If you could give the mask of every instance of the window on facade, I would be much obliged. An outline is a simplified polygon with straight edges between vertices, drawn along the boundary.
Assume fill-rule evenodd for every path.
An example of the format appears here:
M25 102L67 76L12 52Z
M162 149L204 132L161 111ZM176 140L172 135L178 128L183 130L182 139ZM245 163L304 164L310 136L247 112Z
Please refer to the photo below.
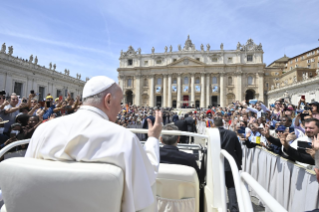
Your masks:
M189 83L188 78L189 77L184 77L184 84L187 85Z
M42 101L45 97L45 87L41 87L40 85L39 90L39 101Z
M70 93L72 100L74 97L74 93L72 92Z
M308 65L307 68L311 68L311 65Z
M253 81L253 77L249 76L248 79L248 85L252 85Z
M177 79L175 78L174 77L172 85L173 84L177 84Z
M213 77L212 80L212 84L217 84L217 77Z
M313 57L311 60L311 62L314 62L315 61Z
M144 86L148 86L148 82L146 78L144 80Z
M156 60L156 64L161 64L162 62L162 60Z
M232 77L228 77L228 85L232 85Z
M61 90L57 90L56 95L56 97L59 97L61 94ZM40 98L39 97L39 99L40 99Z
M144 61L144 65L147 66L148 65L148 61Z
M15 93L20 96L22 96L22 88L23 84L18 82L15 82L14 87L14 93Z
M268 83L266 83L266 90L268 90Z
M295 67L297 68L298 66L296 63Z
M296 57L295 62L298 62L298 58L297 59Z
M130 87L132 86L132 81L133 80L129 79L127 81L127 86Z
M157 85L161 85L162 83L162 78L157 78Z
M290 67L290 70L292 70L292 67Z
M253 60L253 55L247 55L247 62L252 62Z
M128 59L128 65L131 66L133 65L133 60L132 59Z
M196 58L197 61L200 61L200 58Z
M212 58L212 62L217 62L217 58Z
M310 60L307 60L307 63L310 63Z
M319 53L319 50L317 50L317 53Z
M290 64L292 64L292 61L290 61Z
M200 79L198 78L195 79L195 84L200 84Z
M228 60L229 63L232 63L233 62L233 58L231 57L229 57Z

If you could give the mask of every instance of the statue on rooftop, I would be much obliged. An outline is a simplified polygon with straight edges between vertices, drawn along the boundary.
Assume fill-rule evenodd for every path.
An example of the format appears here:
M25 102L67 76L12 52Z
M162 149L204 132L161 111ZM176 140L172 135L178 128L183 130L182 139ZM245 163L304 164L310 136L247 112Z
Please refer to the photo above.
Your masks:
M239 41L237 44L237 50L240 50L241 45Z
M140 56L141 52L141 48L138 48L138 53Z
M29 58L29 63L32 63L33 61L33 55L31 54Z
M221 43L220 48L222 51L224 48L224 47L223 43Z
M172 45L170 45L169 50L171 53L172 51Z
M181 51L181 45L178 45L178 51Z
M204 45L202 43L200 47L202 52L203 50L204 52Z
M53 70L56 70L56 64L53 65Z
M206 47L207 47L207 51L210 51L210 44L207 44Z
M151 50L152 52L153 55L155 52L155 48L153 46Z
M6 45L7 44L3 43L1 49L1 53L6 53Z
M38 59L36 55L34 64L37 65L38 61Z
M165 51L165 53L167 53L168 47L166 45L164 49Z
M13 46L9 46L8 48L9 52L8 50L8 55L12 56L13 52Z
M52 62L50 62L49 64L49 68L51 71L52 67Z

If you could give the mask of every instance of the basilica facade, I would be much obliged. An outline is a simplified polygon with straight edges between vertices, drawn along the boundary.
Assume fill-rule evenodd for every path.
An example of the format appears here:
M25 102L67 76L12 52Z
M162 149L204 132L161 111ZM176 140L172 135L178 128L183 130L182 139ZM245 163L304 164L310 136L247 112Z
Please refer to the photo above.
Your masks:
M252 39L248 39L245 44L238 43L234 50L225 50L222 42L218 50L212 50L208 43L205 47L202 43L198 50L188 36L183 47L180 44L175 52L172 46L165 47L163 52L157 53L154 47L151 50L151 54L141 54L141 48L135 50L131 45L126 52L121 51L120 62L120 67L116 70L118 71L119 83L124 93L123 102L138 105L148 106L173 107L179 108L184 106L205 107L212 105L226 106L230 104L235 100L247 100L257 98L264 102L264 73L265 65L263 62L263 50L261 44L257 45Z

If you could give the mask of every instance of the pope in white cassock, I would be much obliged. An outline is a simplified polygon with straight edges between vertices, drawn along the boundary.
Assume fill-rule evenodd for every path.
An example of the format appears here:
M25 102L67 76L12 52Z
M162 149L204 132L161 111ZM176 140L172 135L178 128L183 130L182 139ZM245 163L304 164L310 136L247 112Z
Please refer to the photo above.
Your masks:
M130 131L114 123L121 108L121 102L123 95L121 88L110 78L103 76L98 76L90 79L85 85L83 91L83 105L76 113L63 117L57 118L40 125L35 132L31 140L25 157L30 157L39 159L58 160L66 160L92 162L104 162L113 164L119 166L125 172L125 179L124 192L122 204L122 211L129 212L137 211L147 207L155 201L152 191L151 186L155 183L159 165L159 144L158 139L162 129L162 115L160 111L156 111L156 120L153 127L150 120L148 120L149 128L148 135L148 139L143 148L138 138Z

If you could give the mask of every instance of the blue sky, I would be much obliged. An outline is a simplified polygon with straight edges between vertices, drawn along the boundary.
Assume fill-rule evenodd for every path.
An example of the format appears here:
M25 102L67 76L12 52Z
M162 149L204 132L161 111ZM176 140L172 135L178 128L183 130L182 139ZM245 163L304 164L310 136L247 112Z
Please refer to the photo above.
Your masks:
M155 47L155 52L163 52L165 46L173 45L173 51L177 49L178 44L184 45L188 33L198 50L202 42L205 46L208 42L212 49L219 49L220 43L224 43L224 49L235 49L237 42L245 43L251 37L257 44L262 43L264 51L264 61L267 65L285 54L290 57L319 46L319 29L318 12L319 6L316 0L299 1L291 0L272 1L262 0L243 1L229 0L213 0L209 1L201 0L161 0L157 1L147 0L114 0L95 1L55 0L51 1L35 0L2 0L0 8L0 43L6 42L7 47L12 45L14 49L13 55L27 59L32 54L38 57L39 64L48 67L50 62L57 64L57 71L63 72L65 68L69 69L72 76L79 72L83 78L99 75L105 75L117 80L117 71L121 49L126 50L130 44L136 49L140 47L143 53L150 53L153 46Z

